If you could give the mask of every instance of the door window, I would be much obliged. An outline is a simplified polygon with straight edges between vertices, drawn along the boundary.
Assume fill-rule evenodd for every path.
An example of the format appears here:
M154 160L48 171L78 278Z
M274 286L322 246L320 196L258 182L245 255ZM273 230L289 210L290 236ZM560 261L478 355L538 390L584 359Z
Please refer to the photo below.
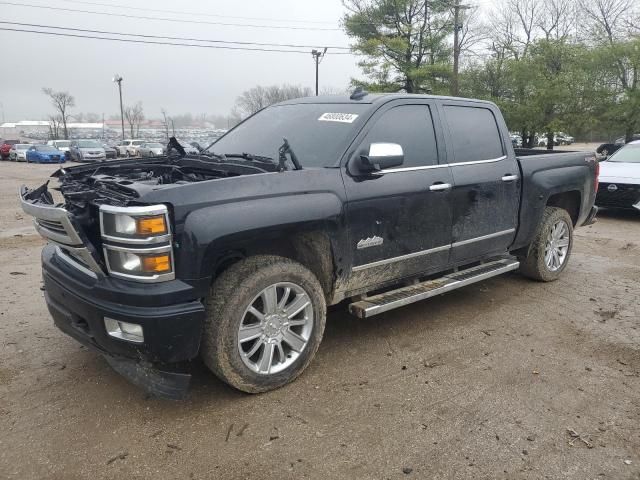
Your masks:
M394 143L402 146L404 154L404 163L400 168L427 166L438 164L437 146L433 122L429 107L425 105L401 105L384 112L367 133L362 145L366 148L370 143Z
M444 110L451 137L454 153L455 163L459 163L495 159L503 156L504 152L499 129L492 111L486 108L478 107L459 106L447 105Z

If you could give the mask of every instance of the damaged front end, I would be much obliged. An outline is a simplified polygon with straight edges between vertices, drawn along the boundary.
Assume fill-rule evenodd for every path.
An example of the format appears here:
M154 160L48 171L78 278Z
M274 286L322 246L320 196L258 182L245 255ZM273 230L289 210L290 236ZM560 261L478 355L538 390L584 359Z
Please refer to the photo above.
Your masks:
M218 161L199 157L159 157L149 161L129 160L99 165L85 165L59 170L53 175L60 182L56 192L49 191L49 182L35 189L20 188L20 197L23 210L34 217L36 230L50 243L43 252L43 274L47 304L57 326L66 333L106 356L114 369L136 384L160 396L180 398L186 394L190 375L175 367L197 357L204 312L202 286L178 280L175 274L175 243L170 205L144 203L145 193L192 183L264 172L277 167ZM63 196L56 204L58 192Z

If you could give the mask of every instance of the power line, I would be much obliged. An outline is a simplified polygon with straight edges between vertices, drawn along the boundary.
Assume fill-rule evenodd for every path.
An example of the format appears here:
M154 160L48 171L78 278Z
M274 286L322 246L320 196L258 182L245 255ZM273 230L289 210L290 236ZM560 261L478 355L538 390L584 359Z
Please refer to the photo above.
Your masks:
M181 37L165 36L131 33L115 32L99 30L83 29L68 27L53 26L18 22L0 21L0 24L5 24L25 27L42 28L78 32L125 36L168 40L187 41L192 41L212 43L261 46L297 48L314 48L318 45L286 44L241 41L219 40L199 38ZM338 46L327 46L326 48L341 50L350 50L350 47Z
M311 20L293 19L271 18L258 17L236 16L216 14L201 12L190 12L179 10L153 9L152 8L136 7L128 5L93 2L78 0L60 0L67 2L79 4L117 8L125 8L131 10L165 13L188 15L194 15L208 17L223 18L254 21L275 22L305 23L314 24L324 24L333 25L337 22Z
M5 31L20 32L63 37L81 38L121 42L126 43L133 43L159 45L189 47L247 51L277 52L286 53L291 53L308 54L307 50L296 50L288 49L243 47L224 45L210 45L183 43L178 43L158 41L129 39L123 38L116 38L57 32L50 32L35 30L18 29L14 28L0 27L0 31ZM351 55L351 52L334 52L333 55Z
M43 5L23 4L11 2L0 1L0 4L22 7L45 9L49 10L91 14L115 17L150 20L162 21L178 23L184 23L214 25L253 28L266 29L297 30L339 31L340 28L317 27L311 26L292 26L276 25L272 26L259 24L247 24L209 21L180 19L165 17L150 17L120 13L102 12L49 6Z

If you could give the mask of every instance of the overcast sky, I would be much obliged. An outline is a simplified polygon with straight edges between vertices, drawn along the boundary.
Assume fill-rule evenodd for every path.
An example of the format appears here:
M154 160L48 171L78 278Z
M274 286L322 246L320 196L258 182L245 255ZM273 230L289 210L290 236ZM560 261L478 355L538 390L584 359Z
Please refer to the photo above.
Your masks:
M123 43L79 38L66 38L0 30L2 65L0 69L0 102L6 121L25 119L42 119L53 110L41 91L42 87L68 91L76 97L76 111L110 115L119 113L117 89L111 78L117 71L123 78L124 105L142 101L147 117L159 117L162 106L171 114L190 113L227 114L241 92L254 86L286 83L314 87L314 64L310 53L301 54L239 51ZM140 0L6 0L13 3L149 17L161 17L195 21L303 27L300 29L274 29L150 20L27 7L0 3L2 21L138 34L240 41L300 44L322 47L326 45L349 46L349 40L341 30L314 30L313 27L327 29L338 28L344 9L340 0L272 0L268 1L250 0L192 0L180 2L165 0L146 1ZM346 88L351 78L361 75L352 55L332 55L330 50L320 67L320 87ZM0 28L34 28L1 24ZM476 4L488 3L492 0L476 0ZM143 9L168 10L172 12L148 11Z

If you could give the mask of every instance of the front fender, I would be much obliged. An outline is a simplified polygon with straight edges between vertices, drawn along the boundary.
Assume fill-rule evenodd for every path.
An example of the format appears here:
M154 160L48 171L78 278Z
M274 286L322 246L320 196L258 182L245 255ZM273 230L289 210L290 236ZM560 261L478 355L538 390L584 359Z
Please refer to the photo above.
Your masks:
M339 226L344 218L342 202L335 194L328 192L320 192L253 199L204 207L189 213L185 220L181 242L176 251L179 278L202 278L210 275L219 258L230 252L242 252L246 245L284 238L291 234L312 230L319 230L327 233L329 238L337 239Z

